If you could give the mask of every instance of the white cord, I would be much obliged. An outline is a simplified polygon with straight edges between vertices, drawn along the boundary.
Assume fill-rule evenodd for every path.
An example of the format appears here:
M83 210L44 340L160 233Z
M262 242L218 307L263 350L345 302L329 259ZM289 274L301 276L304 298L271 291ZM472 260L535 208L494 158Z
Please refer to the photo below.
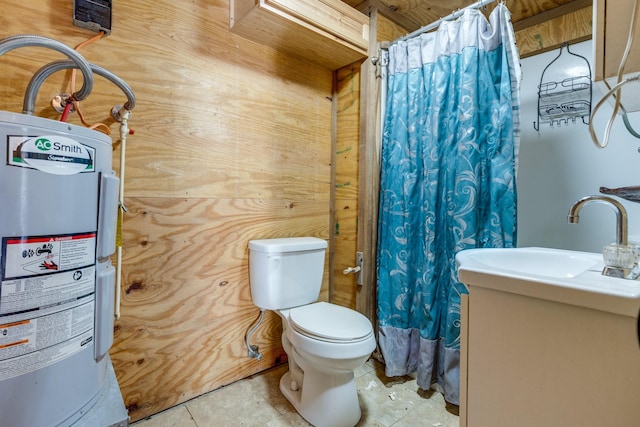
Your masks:
M594 144L599 148L604 148L608 145L610 134L614 120L620 108L620 94L619 90L623 85L622 76L627 59L633 43L635 28L635 24L637 12L637 1L634 1L631 20L631 24L628 38L624 53L618 68L617 83L600 101L593 110L589 122L589 131ZM615 104L610 118L605 129L605 135L602 143L601 144L593 128L595 114L597 110L602 103L602 100L606 99L613 94L615 92ZM637 75L636 77L625 80L625 81L630 81L637 80Z
M589 126L589 131L592 139L598 148L605 148L608 144L608 134L605 135L605 139L601 145L593 127L593 118L597 111L606 100L612 95L618 91L623 86L628 83L634 82L640 80L640 74L622 81L616 85L603 96L593 109Z

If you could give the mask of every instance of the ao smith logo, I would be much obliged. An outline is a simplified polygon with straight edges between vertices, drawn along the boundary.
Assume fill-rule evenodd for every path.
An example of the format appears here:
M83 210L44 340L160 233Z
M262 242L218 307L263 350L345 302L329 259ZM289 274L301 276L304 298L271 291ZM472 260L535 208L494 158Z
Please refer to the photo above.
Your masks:
M63 144L59 142L53 142L46 138L37 138L34 142L34 147L41 151L50 151L52 150L60 152L69 153L83 153L82 148L77 145L69 145Z
M54 135L39 135L41 136L28 137L17 144L13 156L21 166L25 165L43 172L59 175L71 175L82 172L94 172L94 149L90 149L76 140L64 136Z

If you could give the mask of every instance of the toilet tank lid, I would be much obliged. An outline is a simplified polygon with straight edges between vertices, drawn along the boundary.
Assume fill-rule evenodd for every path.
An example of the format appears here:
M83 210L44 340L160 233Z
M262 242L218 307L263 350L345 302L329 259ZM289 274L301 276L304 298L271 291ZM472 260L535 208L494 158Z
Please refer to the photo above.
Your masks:
M293 237L291 238L281 238L269 239L253 240L249 241L249 249L254 251L263 252L294 252L299 251L323 249L327 247L327 242L322 239L311 237Z

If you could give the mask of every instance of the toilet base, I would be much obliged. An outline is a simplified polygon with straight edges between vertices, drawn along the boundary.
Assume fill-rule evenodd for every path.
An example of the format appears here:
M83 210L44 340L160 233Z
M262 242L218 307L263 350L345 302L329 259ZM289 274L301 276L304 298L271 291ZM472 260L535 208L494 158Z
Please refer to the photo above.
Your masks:
M307 369L304 373L303 385L296 390L291 389L291 376L290 372L285 373L280 381L280 390L300 415L315 427L354 427L360 419L361 413L353 372L334 375L330 375L326 373Z

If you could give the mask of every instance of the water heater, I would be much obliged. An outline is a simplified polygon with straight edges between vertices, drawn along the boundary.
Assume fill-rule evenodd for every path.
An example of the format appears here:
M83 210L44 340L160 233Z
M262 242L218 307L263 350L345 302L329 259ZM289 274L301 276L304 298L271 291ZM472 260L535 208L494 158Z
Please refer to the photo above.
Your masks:
M100 399L110 366L108 352L113 340L115 272L109 257L114 253L118 205L119 180L112 170L112 139L99 132L67 123L29 115L0 111L0 289L0 425L34 427L67 426L75 423Z

